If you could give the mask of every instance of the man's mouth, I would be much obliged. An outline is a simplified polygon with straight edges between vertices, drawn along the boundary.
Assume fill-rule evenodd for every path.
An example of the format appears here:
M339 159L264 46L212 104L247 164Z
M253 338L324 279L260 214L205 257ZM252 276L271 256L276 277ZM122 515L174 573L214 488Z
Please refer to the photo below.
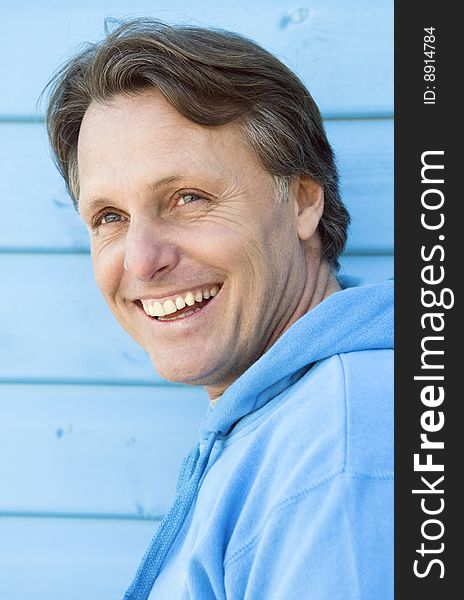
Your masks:
M200 310L218 294L221 284L214 285L194 290L164 300L154 299L141 299L140 302L144 310L147 315L154 318L159 321L172 321L185 318Z

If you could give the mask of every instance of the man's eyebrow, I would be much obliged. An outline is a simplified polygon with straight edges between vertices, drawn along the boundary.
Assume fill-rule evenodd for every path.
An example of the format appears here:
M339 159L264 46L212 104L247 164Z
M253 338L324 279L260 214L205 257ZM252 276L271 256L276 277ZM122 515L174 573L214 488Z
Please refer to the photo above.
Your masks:
M160 188L171 184L176 183L184 179L184 177L177 175L172 175L163 178L159 180L152 182L148 185L148 189L152 192L156 191Z
M147 189L151 192L154 192L165 186L181 181L185 178L180 175L170 175L172 176L167 176L155 181L151 182L147 185ZM97 197L92 197L87 201L78 203L78 209L83 203L86 211L91 211L103 206L107 205L112 203L111 199L103 196L95 196Z

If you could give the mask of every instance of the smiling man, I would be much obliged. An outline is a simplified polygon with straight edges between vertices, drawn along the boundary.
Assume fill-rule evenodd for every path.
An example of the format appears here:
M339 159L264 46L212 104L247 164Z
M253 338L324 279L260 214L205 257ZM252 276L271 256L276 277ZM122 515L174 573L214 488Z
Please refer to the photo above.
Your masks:
M166 379L206 387L211 405L201 427L200 441L181 466L176 500L158 530L124 598L202 599L388 598L392 596L392 456L391 412L392 282L342 290L336 276L339 256L345 244L348 215L338 195L336 168L317 107L301 82L278 60L252 42L232 33L189 27L173 27L146 19L127 22L68 62L52 82L47 121L52 148L76 206L89 231L96 282L117 320L149 354L158 372Z

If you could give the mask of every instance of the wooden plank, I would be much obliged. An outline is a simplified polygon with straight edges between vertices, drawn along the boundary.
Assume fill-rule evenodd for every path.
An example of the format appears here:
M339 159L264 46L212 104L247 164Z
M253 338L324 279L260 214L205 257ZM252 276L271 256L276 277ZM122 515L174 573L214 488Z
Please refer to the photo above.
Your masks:
M40 255L0 254L0 269L3 289L8 291L0 295L0 382L93 382L118 384L135 383L155 383L160 380L145 353L117 324L100 296L92 279L90 257L86 255ZM362 279L380 280L392 275L392 256L345 257L342 262L346 269Z
M340 173L340 186L342 198L348 208L352 220L346 253L365 253L387 254L393 251L394 226L393 219L393 202L394 198L393 187L393 120L380 120L378 121L346 121L326 123L327 134L333 146Z
M198 439L198 428L208 406L206 393L202 389L183 386L148 386L2 385L0 389L0 514L69 514L149 518L161 517L173 501L178 473L182 460Z
M211 0L177 0L174 9L171 2L160 0L155 5L147 0L102 0L60 4L58 10L55 0L43 0L39 3L26 0L17 5L11 2L1 9L0 36L3 46L0 56L3 88L0 100L0 113L4 115L27 115L35 113L35 105L40 92L57 66L83 42L99 40L102 36L104 16L123 17L146 14L172 22L191 22L234 30L250 37L278 55L303 78L326 115L378 114L393 113L393 3L386 0L359 0L348 5L341 0L314 0L308 5L297 6L285 0L257 0L253 2L218 3ZM52 23L53 34L48 34Z
M340 275L342 277L347 276L358 283L369 283L382 281L394 277L394 259L392 255L390 256L346 256L342 257Z
M0 269L3 289L9 291L0 296L0 380L19 381L107 382L112 384L134 382L151 384L160 381L144 351L117 325L94 284L89 255L46 255L0 254Z
M54 251L88 251L87 231L73 207L61 177L54 166L50 154L44 125L22 123L20 124L0 124L0 201L4 218L1 229L0 250L25 250L30 251L46 249Z
M40 250L55 251L88 251L87 232L68 199L62 182L51 161L42 125L14 124L1 124L0 129L0 201L2 205L2 233L0 239L0 249L28 251ZM357 120L326 122L328 136L334 146L341 175L342 196L352 215L352 225L348 251L352 253L391 253L393 245L393 119L383 120Z
M0 517L0 598L12 600L114 600L122 597L133 577L140 561L157 527L157 523L150 521L93 520L89 519L15 518Z

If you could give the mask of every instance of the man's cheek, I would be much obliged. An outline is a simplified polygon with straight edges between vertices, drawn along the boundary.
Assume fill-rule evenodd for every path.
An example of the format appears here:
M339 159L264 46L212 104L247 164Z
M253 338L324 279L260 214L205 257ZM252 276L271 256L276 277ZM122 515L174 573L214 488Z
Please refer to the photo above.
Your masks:
M113 313L117 318L118 307L115 301L117 289L111 276L111 274L100 271L96 271L94 268L94 276L96 284L106 303Z
M110 248L93 250L92 256L94 276L97 284L101 291L106 295L107 292L113 291L117 288L121 273L124 269L123 264L124 259L123 256L119 256L115 253L111 253Z

